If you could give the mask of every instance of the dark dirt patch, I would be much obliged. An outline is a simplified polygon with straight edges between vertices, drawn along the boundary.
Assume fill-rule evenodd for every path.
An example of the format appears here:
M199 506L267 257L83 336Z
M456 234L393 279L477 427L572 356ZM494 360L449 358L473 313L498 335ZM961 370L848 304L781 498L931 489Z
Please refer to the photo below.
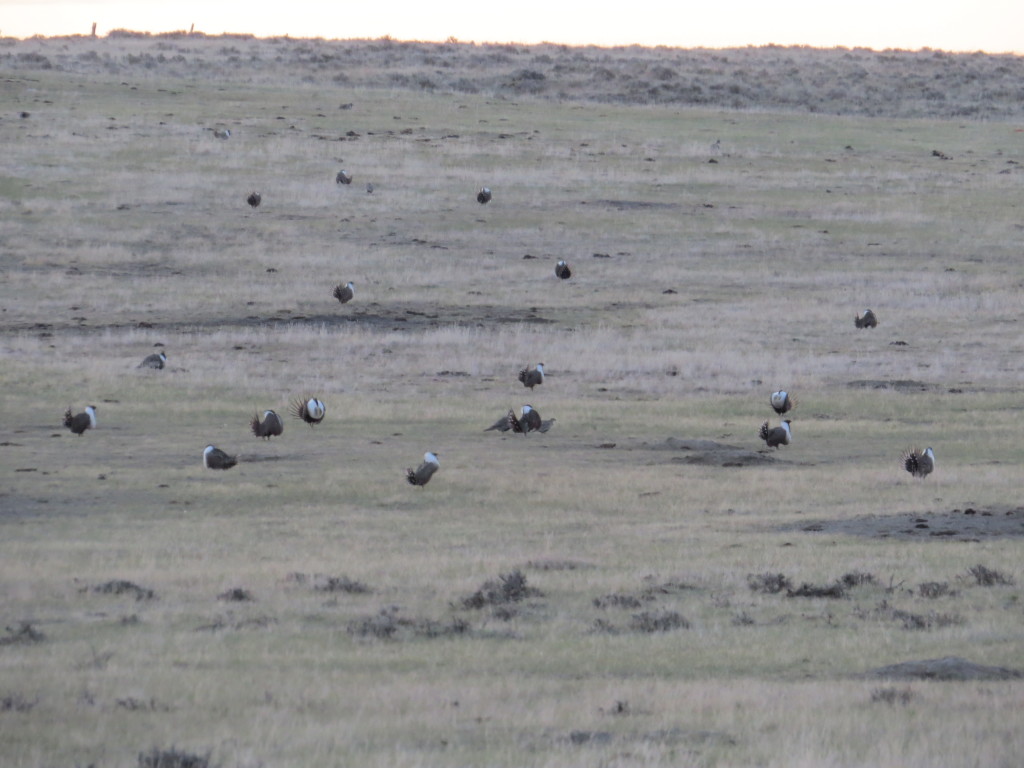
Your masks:
M873 538L887 538L949 541L979 541L987 538L1024 536L1024 508L1019 507L1011 509L976 510L972 508L962 510L956 509L949 512L889 515L868 515L839 520L812 520L780 526L777 530L849 535Z
M647 201L602 199L588 202L583 200L584 204L588 204L606 207L621 211L630 210L673 210L682 207L677 203L670 203Z
M913 679L963 681L1018 679L1024 677L1024 672L1007 668L977 664L960 657L944 657L938 659L909 661L881 667L866 672L863 676L868 677L896 679Z
M673 457L672 462L710 466L737 467L761 465L776 461L774 456L745 448L721 443L708 439L688 439L669 437L664 443L645 446L657 450L679 451L682 455Z

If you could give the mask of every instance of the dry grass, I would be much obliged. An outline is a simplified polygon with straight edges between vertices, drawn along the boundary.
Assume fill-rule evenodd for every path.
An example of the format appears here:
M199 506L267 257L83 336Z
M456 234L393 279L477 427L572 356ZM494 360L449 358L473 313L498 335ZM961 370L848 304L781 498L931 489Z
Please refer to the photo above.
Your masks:
M147 759L208 759L210 765L900 765L1015 765L1020 751L1021 682L901 682L897 689L859 675L882 664L949 656L1020 669L1020 391L1018 165L1024 158L1008 125L686 110L291 84L259 71L252 80L176 79L158 67L101 74L11 68L2 89L30 117L1 116L6 172L0 183L0 374L4 416L0 439L0 665L0 756L4 765L136 765ZM289 417L282 437L260 442L247 432L248 417L308 392L327 403L327 419L315 429ZM794 443L768 455L756 435L774 388L795 393ZM483 432L502 413L528 402L557 424L544 436ZM907 445L934 446L937 471L915 481L896 462ZM77 438L59 426L64 408L98 404L99 427ZM442 467L426 489L408 487L402 473L431 448ZM239 466L223 474L202 470L201 449L210 442L239 455ZM533 393L516 382L518 368L543 360L548 377ZM343 307L330 296L335 283L354 280L357 297ZM154 348L169 355L163 372L135 367ZM880 327L857 331L852 317L870 305ZM574 264L571 281L554 278L557 258ZM341 166L356 176L350 188L333 183ZM473 199L483 184L495 191L486 207ZM244 203L253 188L264 194L258 210ZM230 141L212 138L215 125L231 126Z

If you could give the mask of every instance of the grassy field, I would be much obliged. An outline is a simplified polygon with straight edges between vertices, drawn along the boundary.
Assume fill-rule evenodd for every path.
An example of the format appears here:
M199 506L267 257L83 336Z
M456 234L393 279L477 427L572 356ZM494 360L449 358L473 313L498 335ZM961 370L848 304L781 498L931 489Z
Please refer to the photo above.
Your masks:
M0 185L0 758L5 766L537 766L1016 766L1024 749L1022 679L920 680L870 674L881 666L950 656L1015 671L1024 667L1024 606L1021 601L1022 467L1021 199L1024 136L1012 123L871 118L633 106L291 82L264 72L252 82L166 76L140 65L140 76L3 68ZM327 403L327 419L314 428L287 417L284 435L264 443L247 432L251 415L312 393ZM776 388L795 394L792 444L770 453L756 434ZM557 423L547 434L503 435L483 429L526 402ZM933 446L938 468L922 482L899 467L904 448ZM78 437L61 427L63 411L97 404L98 427ZM420 490L402 479L428 449L440 454L441 470ZM212 442L240 459L227 473L202 469L202 448ZM515 380L520 368L543 361L548 378L532 393ZM877 329L857 330L852 319L868 306L880 317ZM164 371L136 367L154 349L168 354ZM351 279L356 298L341 306L330 292ZM570 281L554 277L558 258L573 265ZM487 206L474 201L482 185L495 193ZM350 187L334 183L342 167L355 177Z

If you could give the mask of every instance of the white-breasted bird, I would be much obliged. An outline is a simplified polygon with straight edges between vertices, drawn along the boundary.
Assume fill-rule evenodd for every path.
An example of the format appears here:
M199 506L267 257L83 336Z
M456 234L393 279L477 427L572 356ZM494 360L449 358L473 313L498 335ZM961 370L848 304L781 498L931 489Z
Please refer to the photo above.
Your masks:
M212 445L208 445L204 450L203 455L203 463L205 468L225 470L232 468L237 464L237 457L228 455L226 452Z
M510 409L507 416L507 420L510 428L514 433L521 433L525 435L531 431L540 431L542 424L541 415L530 404L524 404L521 410L521 414L519 418L516 417L513 409Z
M302 420L312 427L322 422L325 416L325 406L318 398L311 396L299 398L292 402L290 409L293 416Z
M783 421L779 427L770 428L768 420L764 421L760 428L759 433L760 438L765 441L768 447L777 449L780 445L789 445L792 438L790 425L792 421L788 419Z
M258 414L253 415L250 422L250 426L253 433L256 437L264 438L268 440L273 436L279 436L283 434L284 428L283 420L274 410L264 410L262 421Z
M535 368L531 369L525 367L521 369L518 375L518 379L526 387L532 390L536 386L543 384L544 380L544 363L538 363Z
M568 279L572 276L572 272L571 268L567 262L563 260L559 260L555 267L555 272L556 276L562 279Z
M777 414L783 414L791 410L796 407L796 399L790 395L787 391L782 390L771 393L770 400L770 404Z
M863 315L855 315L855 326L860 329L867 328L875 328L878 324L877 318L871 309L865 309Z
M900 457L901 464L905 470L909 472L912 476L923 479L935 469L935 456L932 448L928 447L923 452L919 449L907 449Z
M423 461L415 470L411 468L406 468L406 479L412 485L422 487L426 485L434 474L439 468L439 461L436 453L428 451L424 455Z
M351 300L354 296L354 283L350 281L345 284L340 284L336 286L333 292L333 296L341 303L344 304Z
M148 368L160 370L164 368L167 358L166 354L163 351L158 353L153 353L145 357L138 367L141 368Z
M482 187L477 195L477 202L481 204L485 204L489 202L492 198L492 194L490 189L486 187Z
M63 421L63 426L69 429L72 433L80 436L88 429L96 427L97 423L95 412L97 407L93 405L88 405L83 413L72 415L72 410L69 406L66 410Z

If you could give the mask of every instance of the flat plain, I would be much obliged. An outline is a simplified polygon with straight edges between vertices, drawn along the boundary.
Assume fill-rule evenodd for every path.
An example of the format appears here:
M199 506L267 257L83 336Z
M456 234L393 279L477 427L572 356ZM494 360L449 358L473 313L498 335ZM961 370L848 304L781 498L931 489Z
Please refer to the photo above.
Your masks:
M1007 119L816 114L804 109L621 103L495 88L365 84L333 67L327 42L116 38L6 42L0 65L0 391L0 761L6 766L735 766L1015 766L1024 750L1021 445L1024 132ZM287 415L284 434L263 442L248 431L251 416L313 394L327 405L326 419L313 428ZM769 451L757 436L774 389L794 393L793 444ZM527 402L556 424L544 435L484 431L502 414ZM934 447L936 471L916 480L899 465L903 449ZM98 426L77 437L60 425L64 412L97 405ZM441 468L423 489L403 479L431 450ZM228 472L202 468L207 443L239 456ZM543 361L547 378L532 392L517 382L517 371ZM911 677L879 667L946 658ZM360 72L407 49L385 40ZM579 53L544 49L552 73ZM870 306L880 325L857 330L853 317ZM138 368L145 355L163 350L165 369ZM341 305L331 291L351 280L356 296ZM553 273L560 258L574 269L567 281Z

